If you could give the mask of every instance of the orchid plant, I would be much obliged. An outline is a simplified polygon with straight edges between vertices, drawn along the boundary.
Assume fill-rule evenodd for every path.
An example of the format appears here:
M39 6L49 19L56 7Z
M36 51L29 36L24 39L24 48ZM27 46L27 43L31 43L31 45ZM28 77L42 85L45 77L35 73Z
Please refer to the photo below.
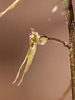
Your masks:
M30 47L28 51L24 60L19 69L16 77L13 83L15 83L17 80L19 76L20 72L22 69L27 59L27 63L25 68L21 79L19 83L18 82L18 87L20 85L23 80L25 74L28 70L32 62L36 52L37 47L38 43L40 45L44 45L47 41L48 38L44 37L42 37L37 33L39 32L36 32L32 27L31 29L31 33L29 35Z
M54 37L43 36L43 35L41 36L37 31L36 33L35 29L31 28L31 33L29 35L30 46L25 58L19 69L16 77L13 83L14 84L17 80L19 77L19 75L21 71L24 66L25 62L26 64L26 65L23 72L22 77L20 81L17 85L18 86L22 83L25 73L27 72L30 66L31 65L36 52L37 46L39 45L43 45L49 40L54 40L60 43L61 43L66 47L67 47L70 52L70 57L69 55L70 59L71 75L71 83L68 87L66 91L64 93L61 99L65 99L64 98L70 90L72 86L72 100L75 100L75 28L74 15L73 11L72 0L58 0L57 4L56 5L52 10L52 16L54 12L55 13L58 8L61 2L62 4L63 2L66 14L66 19L68 20L66 20L68 28L69 38L69 44L66 42L61 40ZM15 7L21 0L15 0L15 2L14 2L7 8L2 12L0 13L0 17L1 17L7 12Z

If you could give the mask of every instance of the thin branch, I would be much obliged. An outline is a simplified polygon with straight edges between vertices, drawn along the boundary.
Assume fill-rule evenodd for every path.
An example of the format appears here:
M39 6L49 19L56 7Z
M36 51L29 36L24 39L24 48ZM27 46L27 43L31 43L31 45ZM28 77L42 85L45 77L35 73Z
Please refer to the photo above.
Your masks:
M54 37L50 37L43 35L45 36L40 36L43 37L48 38L48 40L53 40L63 44L63 45L69 49L71 48L70 44L69 44L66 42Z

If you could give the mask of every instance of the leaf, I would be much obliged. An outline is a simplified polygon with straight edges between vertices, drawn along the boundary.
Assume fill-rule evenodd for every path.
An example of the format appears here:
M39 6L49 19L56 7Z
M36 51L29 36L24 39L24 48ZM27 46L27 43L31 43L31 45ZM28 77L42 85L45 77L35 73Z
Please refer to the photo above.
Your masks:
M17 0L14 2L7 8L2 12L0 13L0 17L1 17L8 11L14 8L21 0Z

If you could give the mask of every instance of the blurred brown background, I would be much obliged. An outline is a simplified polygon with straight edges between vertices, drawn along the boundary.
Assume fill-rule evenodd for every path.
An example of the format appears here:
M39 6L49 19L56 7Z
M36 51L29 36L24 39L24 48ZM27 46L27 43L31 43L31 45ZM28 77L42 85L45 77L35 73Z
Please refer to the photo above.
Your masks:
M70 82L70 73L69 60L68 53L69 55L68 49L63 46L63 45L53 41L49 41L43 46L38 46L38 48L33 62L29 70L25 75L23 83L18 87L16 85L12 85L12 81L13 82L16 75L19 67L23 61L29 47L29 43L28 38L30 31L30 27L32 27L41 34L56 37L68 42L68 36L66 24L65 19L65 15L61 15L61 14L63 11L63 6L62 4L60 5L58 10L54 15L51 21L48 21L48 19L51 13L52 8L54 7L58 0L22 0L14 9L8 12L1 18L0 19L0 100L58 100L62 95L66 89ZM11 4L16 0L0 0L0 12L4 10ZM71 92L66 96L65 100L71 100ZM73 0L74 4L75 6L75 4L74 0Z

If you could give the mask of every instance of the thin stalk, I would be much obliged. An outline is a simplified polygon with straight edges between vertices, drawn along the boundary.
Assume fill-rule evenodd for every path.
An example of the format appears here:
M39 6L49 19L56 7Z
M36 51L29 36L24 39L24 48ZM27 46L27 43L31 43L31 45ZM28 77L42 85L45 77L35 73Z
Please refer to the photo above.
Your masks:
M47 39L49 40L53 40L58 42L62 44L69 49L71 48L70 44L69 44L66 42L62 40L55 37L42 36L41 37L49 38Z
M66 13L66 20L68 29L69 37L69 42L71 46L71 48L69 50L70 66L71 70L71 77L72 91L72 100L75 100L75 28L74 15L73 11L72 0L64 0L64 4ZM68 3L66 7L66 1Z

